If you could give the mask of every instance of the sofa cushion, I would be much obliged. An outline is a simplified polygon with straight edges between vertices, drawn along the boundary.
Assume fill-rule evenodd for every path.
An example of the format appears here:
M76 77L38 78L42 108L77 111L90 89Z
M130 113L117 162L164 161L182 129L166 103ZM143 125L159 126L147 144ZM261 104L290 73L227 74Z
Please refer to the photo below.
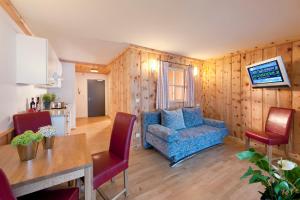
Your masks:
M182 140L189 139L194 139L198 137L203 137L201 136L207 135L212 138L219 137L216 135L222 134L219 136L224 136L228 133L224 132L221 131L223 130L219 128L206 125L202 125L197 127L188 128L178 131L180 135Z
M199 107L193 107L191 108L182 108L183 115L184 119L185 125L187 128L199 126L203 124L203 119L202 112Z
M168 128L159 124L148 125L148 132L149 132L154 135L158 137L166 142L170 143L178 140L179 138L178 132L176 130Z
M162 125L168 128L176 130L182 129L186 128L184 123L183 112L182 114L182 109L178 109L176 110L169 111L167 110L162 110L161 113L161 119Z

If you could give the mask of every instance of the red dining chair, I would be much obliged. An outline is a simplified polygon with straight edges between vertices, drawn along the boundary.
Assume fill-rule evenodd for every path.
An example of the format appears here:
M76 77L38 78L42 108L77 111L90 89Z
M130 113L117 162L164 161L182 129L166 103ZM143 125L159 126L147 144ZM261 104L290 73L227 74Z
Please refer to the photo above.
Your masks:
M51 190L44 190L37 192L33 193L20 197L16 198L19 200L41 200L39 199L48 200L78 200L79 198L79 189L77 188L65 188L67 189ZM10 185L6 176L2 169L0 169L0 200L16 200L16 199L12 192Z
M258 132L250 130L245 131L246 139L246 148L249 148L250 144L250 139L253 139L260 142L265 144L267 147L267 155L269 159L270 163L272 160L272 146L275 145L285 145L285 153L288 158L288 146L290 129L292 122L294 110L292 109L285 108L271 107L269 110L264 132Z
M123 172L124 178L124 189L112 199L116 199L124 193L126 197L128 193L127 181L128 182L127 172L129 156L131 137L134 124L135 120L136 120L136 116L125 113L120 113L120 112L116 114L113 126L112 131L109 149L108 151L100 152L92 155L93 163L93 187L101 194L99 195L105 196L101 192L96 189L109 180L112 180L114 176L115 176L121 172Z
M17 114L13 116L13 120L15 133L17 135L21 134L28 130L32 130L32 131L36 132L40 129L38 128L49 125L52 125L51 120L50 113L47 111L43 111L41 112L37 112L27 113Z

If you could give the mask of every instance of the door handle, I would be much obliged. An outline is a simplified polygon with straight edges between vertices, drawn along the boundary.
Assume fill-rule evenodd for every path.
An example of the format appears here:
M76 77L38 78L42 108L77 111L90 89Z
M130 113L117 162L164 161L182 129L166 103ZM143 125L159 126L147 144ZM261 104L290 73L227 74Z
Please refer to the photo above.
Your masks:
M88 101L91 101L91 99L92 98L88 97Z

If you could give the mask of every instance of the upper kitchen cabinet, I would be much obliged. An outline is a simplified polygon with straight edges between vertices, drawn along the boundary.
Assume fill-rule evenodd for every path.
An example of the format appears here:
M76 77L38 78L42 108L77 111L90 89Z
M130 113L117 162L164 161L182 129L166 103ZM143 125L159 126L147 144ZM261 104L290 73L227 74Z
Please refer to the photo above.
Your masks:
M17 62L17 68L16 83L27 84L41 85L53 87L60 87L61 83L62 70L62 66L58 58L52 48L48 44L48 40L43 38L34 37L21 34L17 34L16 42Z

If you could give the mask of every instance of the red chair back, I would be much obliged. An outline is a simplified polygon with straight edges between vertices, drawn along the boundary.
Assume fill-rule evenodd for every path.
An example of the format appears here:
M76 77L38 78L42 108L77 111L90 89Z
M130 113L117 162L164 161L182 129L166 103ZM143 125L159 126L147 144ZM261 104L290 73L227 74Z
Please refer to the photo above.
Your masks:
M285 108L271 107L269 110L268 118L267 119L265 128L265 132L269 132L283 136L285 136L288 140L291 125L293 117L294 110L292 109Z
M127 160L128 162L129 156L130 145L132 132L135 120L136 120L136 116L125 113L118 112L120 113L117 113L114 121L110 143L109 151L123 160Z
M6 176L3 171L4 170L0 169L0 200L16 200L16 199L13 194L9 183Z
M44 126L51 125L52 125L51 120L50 113L47 111L42 111L44 112L39 112L27 113L17 114L13 116L14 128L16 136L17 135L21 134L28 130L33 130L31 131L37 132L39 128Z

